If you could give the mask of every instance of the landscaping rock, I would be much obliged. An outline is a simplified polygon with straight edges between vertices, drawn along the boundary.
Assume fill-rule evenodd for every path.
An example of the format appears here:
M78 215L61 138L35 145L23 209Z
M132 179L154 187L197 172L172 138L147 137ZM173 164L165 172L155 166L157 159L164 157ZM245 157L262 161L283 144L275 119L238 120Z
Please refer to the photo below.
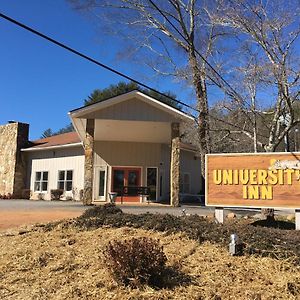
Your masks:
M294 221L295 219L295 215L293 214L288 215L286 218L288 221Z
M26 234L26 233L30 232L30 230L24 229L20 229L18 233L20 235Z
M227 216L228 219L232 219L236 218L236 215L233 213L229 213Z
M253 215L252 217L255 219L261 220L264 219L263 215L260 213Z

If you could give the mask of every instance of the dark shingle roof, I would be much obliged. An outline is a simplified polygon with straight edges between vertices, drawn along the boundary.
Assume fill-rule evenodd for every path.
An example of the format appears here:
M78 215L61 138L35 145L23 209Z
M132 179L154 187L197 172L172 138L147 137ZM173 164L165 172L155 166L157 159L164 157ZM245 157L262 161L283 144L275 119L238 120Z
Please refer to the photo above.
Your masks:
M33 145L29 148L44 148L53 146L57 146L70 144L77 143L81 142L81 141L77 133L78 132L69 132L67 133L61 134L41 139L36 140L31 142L32 144Z

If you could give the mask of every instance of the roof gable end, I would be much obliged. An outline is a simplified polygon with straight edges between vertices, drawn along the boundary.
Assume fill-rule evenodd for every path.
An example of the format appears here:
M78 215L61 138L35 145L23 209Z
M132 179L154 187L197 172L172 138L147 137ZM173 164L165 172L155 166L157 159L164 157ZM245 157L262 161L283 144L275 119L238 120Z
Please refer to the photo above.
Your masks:
M120 110L129 112L129 120L135 119L134 112L136 111L137 115L144 112L148 115L153 116L158 118L158 121L162 121L162 119L169 121L181 119L188 119L193 120L193 117L192 117L178 109L171 106L153 98L139 91L134 91L124 94L102 101L95 103L91 105L79 108L68 113L73 117L82 118L110 118L114 115L113 111L118 111ZM115 118L123 119L121 115L117 113L114 117Z

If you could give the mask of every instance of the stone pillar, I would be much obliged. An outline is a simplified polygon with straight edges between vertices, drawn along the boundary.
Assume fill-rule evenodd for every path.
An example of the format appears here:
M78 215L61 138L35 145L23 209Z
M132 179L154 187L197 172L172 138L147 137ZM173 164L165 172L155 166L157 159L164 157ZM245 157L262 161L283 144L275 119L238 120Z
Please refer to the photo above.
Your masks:
M180 127L179 123L172 123L171 126L171 156L170 177L170 204L175 207L179 207L179 194L180 166Z
M23 153L21 153L21 149L27 147L29 143L28 140L29 125L24 123L14 122L16 121L10 121L9 124L4 125L0 126L0 194L8 196L10 194L19 199L22 195L22 192L25 187L26 181L26 162Z
M89 205L92 203L93 193L93 184L94 162L94 140L95 120L93 119L87 119L86 124L86 134L84 142L85 163L84 168L84 183L83 200L83 204L85 205Z

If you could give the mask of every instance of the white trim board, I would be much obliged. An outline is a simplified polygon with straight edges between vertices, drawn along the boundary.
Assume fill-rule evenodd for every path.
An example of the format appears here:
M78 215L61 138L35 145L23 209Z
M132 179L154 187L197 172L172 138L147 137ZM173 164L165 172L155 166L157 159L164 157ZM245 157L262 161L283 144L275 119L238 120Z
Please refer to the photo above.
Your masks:
M74 147L83 146L83 142L79 142L77 143L65 144L61 145L57 145L45 147L36 147L24 148L20 150L23 152L30 152L35 151L50 150L54 149L67 148Z

